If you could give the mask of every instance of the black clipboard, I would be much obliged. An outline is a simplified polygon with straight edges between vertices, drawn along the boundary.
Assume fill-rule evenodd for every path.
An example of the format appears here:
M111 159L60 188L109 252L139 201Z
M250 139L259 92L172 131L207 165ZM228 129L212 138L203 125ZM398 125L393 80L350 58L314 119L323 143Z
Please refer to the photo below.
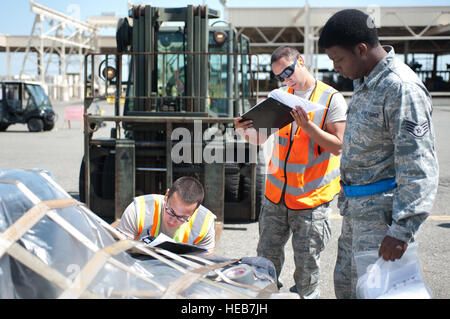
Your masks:
M200 253L206 252L208 251L204 248L194 245L177 242L171 241L165 241L165 240L155 245L152 245L152 243L155 239L155 237L151 236L147 236L143 238L142 237L142 241L146 243L147 245L158 248L164 249L177 254ZM163 234L159 236L165 237L164 234Z
M269 131L273 128L281 129L283 127L294 121L294 119L291 114L292 108L285 104L274 99L270 97L261 102L254 106L240 117L244 120L253 120L253 127L257 130L262 129L266 129Z
M177 254L199 253L203 253L207 252L207 250L201 247L200 247L193 245L181 243L168 242L164 242L153 247L161 248Z

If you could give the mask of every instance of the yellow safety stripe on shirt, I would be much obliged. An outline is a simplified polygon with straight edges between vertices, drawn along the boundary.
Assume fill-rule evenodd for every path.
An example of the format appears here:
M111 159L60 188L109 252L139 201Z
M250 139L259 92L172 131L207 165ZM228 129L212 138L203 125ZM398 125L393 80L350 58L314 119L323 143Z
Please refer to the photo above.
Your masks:
M203 223L200 233L200 235L195 239L194 244L196 244L201 241L205 237L207 233L209 228L210 220L212 216L210 213L207 213L206 217Z
M137 217L138 231L137 235L135 239L138 240L143 230L143 228L145 220L145 202L144 197L138 197L137 200L138 202L136 207L138 210L136 213Z
M184 235L182 241L183 243L187 243L188 241L189 236L191 232L194 223L195 217L196 219L197 213L196 215L197 209L192 216L187 224L189 226L185 227L184 228Z
M160 218L160 205L159 201L155 198L153 217L153 223L150 235L153 236L157 236L155 235L159 234Z
M187 223L184 223L178 228L173 237L174 240L178 242L188 243L187 242L191 229L192 226L191 226L189 222L185 222Z
M334 169L328 170L327 174L321 177L306 183L301 187L296 187L286 184L285 193L296 197L301 196L312 191L322 187L329 184L334 180L340 177L340 172L339 167L335 167ZM271 174L267 175L267 180L279 189L283 189L285 182L281 181ZM333 166L330 167L333 168Z

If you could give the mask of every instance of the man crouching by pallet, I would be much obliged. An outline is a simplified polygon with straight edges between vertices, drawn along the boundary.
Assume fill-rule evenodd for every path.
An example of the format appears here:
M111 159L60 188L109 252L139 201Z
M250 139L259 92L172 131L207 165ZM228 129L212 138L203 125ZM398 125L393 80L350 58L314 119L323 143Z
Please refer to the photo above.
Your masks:
M192 177L185 176L176 180L173 184L171 188L167 190L165 195L151 194L136 197L132 203L126 208L118 225L117 229L132 239L139 240L149 236L156 237L161 233L166 235L178 242L195 245L205 249L210 253L214 252L215 244L215 222L216 216L209 210L201 205L204 197L204 192L202 184L196 179Z

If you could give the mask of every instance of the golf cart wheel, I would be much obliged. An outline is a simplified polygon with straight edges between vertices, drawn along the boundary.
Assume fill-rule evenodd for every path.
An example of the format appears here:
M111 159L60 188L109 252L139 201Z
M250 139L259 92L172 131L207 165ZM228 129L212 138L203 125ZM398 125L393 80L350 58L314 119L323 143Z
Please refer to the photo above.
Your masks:
M49 131L53 129L55 125L55 123L50 123L48 124L44 124L44 128L43 126L44 131Z
M6 131L9 125L10 124L4 123L0 123L0 132Z
M28 130L31 132L38 132L42 131L44 127L44 123L42 119L36 118L32 118L27 122Z

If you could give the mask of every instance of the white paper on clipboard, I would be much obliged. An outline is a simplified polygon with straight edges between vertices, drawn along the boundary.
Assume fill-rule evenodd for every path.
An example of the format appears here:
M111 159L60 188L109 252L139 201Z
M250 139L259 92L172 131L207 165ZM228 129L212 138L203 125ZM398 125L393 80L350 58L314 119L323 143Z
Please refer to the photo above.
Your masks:
M148 245L152 247L155 247L165 242L169 242L176 243L176 241L172 238L171 238L163 233L161 233L149 244Z
M287 92L282 89L276 89L269 92L268 96L291 107L291 108L295 108L295 106L299 106L303 108L307 114L308 113L324 109L326 108L324 106L317 103L312 102L308 100Z

